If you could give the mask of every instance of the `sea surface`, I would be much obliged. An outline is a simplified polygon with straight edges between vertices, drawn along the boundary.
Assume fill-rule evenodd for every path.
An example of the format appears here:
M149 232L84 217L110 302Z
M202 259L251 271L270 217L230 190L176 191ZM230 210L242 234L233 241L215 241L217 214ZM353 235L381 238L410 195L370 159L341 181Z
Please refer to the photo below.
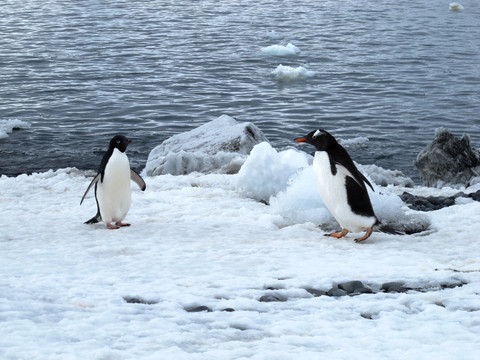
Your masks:
M295 146L292 139L317 128L324 128L347 143L354 161L400 170L418 182L418 174L413 164L417 155L434 137L434 129L445 126L458 136L468 133L474 146L480 147L480 2L472 0L462 1L463 11L449 10L449 1L424 0L412 1L397 0L273 1L264 0L246 1L122 1L116 0L48 1L3 0L0 7L0 125L12 119L30 124L0 139L0 174L13 175L74 166L80 169L96 169L112 135L122 133L134 139L128 152L133 168L143 169L150 150L172 135L189 130L224 114L256 124L277 149ZM294 68L303 67L311 75L292 79L278 79L274 72L280 64ZM271 45L283 45L292 44L301 51L290 56L273 56L260 51Z

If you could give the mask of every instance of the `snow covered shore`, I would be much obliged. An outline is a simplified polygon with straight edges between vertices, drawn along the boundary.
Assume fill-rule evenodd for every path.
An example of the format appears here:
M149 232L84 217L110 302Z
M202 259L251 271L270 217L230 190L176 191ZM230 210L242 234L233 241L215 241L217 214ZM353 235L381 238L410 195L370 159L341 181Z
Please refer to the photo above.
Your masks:
M375 232L365 243L355 244L353 234L342 240L323 237L324 232L337 226L317 197L307 154L291 149L280 153L264 142L255 147L238 174L192 173L180 176L166 175L146 177L147 189L143 194L132 184L132 207L126 219L132 227L108 231L103 224L83 225L96 209L92 193L80 208L79 201L93 174L72 168L15 177L0 177L0 358L5 359L349 359L403 359L407 358L476 359L480 350L480 202L461 197L455 205L426 213L411 210L398 198L405 190L415 195L451 196L459 190L450 188L406 187L399 185L377 186L372 201L378 215L391 222L418 224L419 232L413 235L391 235ZM306 289L328 290L338 282L359 280L376 291L354 296L315 296ZM389 281L401 282L411 290L404 292L383 292L378 286ZM281 301L259 301L264 295L277 295ZM469 193L480 189L478 184L462 191ZM212 310L191 312L194 308Z

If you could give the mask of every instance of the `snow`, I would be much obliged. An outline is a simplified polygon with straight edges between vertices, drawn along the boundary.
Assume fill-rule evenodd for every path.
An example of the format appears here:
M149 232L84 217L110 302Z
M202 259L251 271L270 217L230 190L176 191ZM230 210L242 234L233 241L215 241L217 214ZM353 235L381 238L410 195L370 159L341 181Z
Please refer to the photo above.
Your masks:
M312 77L316 74L314 71L308 70L302 66L294 67L284 65L280 64L271 74L275 75L277 80L284 81L292 81Z
M462 201L453 206L425 213L409 210L397 196L406 190L417 195L448 195L459 190L422 187L406 188L401 185L375 186L375 193L371 193L374 208L383 218L428 219L429 230L413 235L391 235L375 231L365 243L356 244L352 233L342 240L322 236L337 225L318 198L309 156L295 149L278 151L265 142L256 146L238 174L204 173L197 172L176 176L169 174L146 177L147 189L143 193L132 182L132 206L126 220L132 226L110 231L102 224L86 225L82 223L97 211L92 192L79 207L79 202L94 173L71 168L14 177L0 176L0 310L0 359L293 359L402 359L407 358L478 359L480 324L480 202ZM408 287L426 289L397 293L377 292L345 297L313 296L305 288L327 290L335 283L358 279L375 290L388 281L402 281ZM277 293L288 300L281 302L259 302L261 296ZM206 305L212 312L189 312L185 309ZM480 190L479 184L462 190L467 193ZM441 289L440 284L459 284L464 286ZM269 206L257 199L269 200Z
M8 119L4 120L0 120L0 139L8 137L8 134L12 132L15 129L23 129L30 128L31 124L27 122L16 119Z
M260 50L260 54L266 56L287 56L296 55L300 53L300 49L291 43L286 44L288 45L272 45L265 47Z

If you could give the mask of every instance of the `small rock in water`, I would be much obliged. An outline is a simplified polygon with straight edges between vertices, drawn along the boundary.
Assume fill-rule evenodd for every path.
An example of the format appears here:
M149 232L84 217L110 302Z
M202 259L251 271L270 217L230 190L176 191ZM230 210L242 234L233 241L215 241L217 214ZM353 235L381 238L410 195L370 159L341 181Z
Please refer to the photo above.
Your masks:
M470 139L468 135L464 134L461 139L455 138L446 128L440 128L435 130L435 139L424 149L418 155L415 164L419 171L425 186L441 187L446 184L469 186L469 181L480 173L480 152L470 145Z

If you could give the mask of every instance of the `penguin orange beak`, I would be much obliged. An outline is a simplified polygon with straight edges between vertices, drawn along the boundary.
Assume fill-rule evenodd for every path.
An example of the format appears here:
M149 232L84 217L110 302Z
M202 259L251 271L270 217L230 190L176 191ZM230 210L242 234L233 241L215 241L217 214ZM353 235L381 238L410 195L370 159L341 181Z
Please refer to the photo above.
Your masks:
M306 140L306 138L304 137L298 137L300 138L295 138L294 141L297 142L305 142Z

